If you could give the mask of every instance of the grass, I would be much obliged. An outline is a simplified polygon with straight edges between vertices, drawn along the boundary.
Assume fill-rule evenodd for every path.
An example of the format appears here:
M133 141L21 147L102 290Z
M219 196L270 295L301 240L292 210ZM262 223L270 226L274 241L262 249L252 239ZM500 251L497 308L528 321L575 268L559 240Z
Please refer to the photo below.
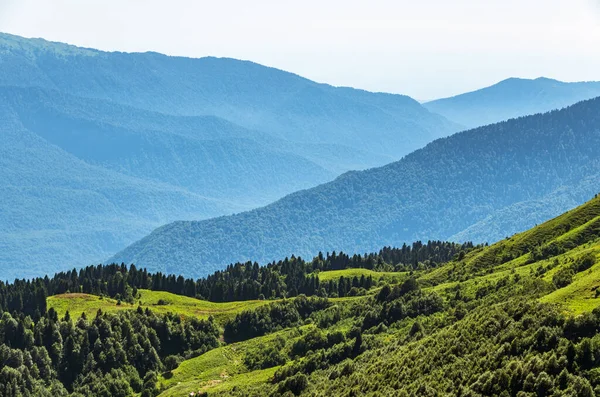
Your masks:
M61 318L68 310L72 318L79 318L84 311L86 316L94 318L99 308L104 312L114 313L118 311L136 308L132 305L124 303L117 305L117 301L113 299L99 297L94 295L79 293L68 293L47 297L47 303L48 308L53 308Z
M453 274L461 274L471 276L475 274L480 276L491 269L498 269L501 265L505 268L514 268L525 263L529 257L529 252L538 246L544 246L553 243L558 243L569 248L573 248L595 238L600 232L600 197L593 199L585 204L529 230L498 242L490 246L475 250L467 254L463 261L451 263L436 269L422 277L421 281L429 285L441 284L450 279Z
M100 297L93 295L77 293L63 294L49 297L47 301L48 307L53 307L62 318L68 309L71 316L78 317L85 312L88 317L94 317L99 308L104 312L112 312L135 309L138 305L158 313L165 313L169 312L176 313L184 317L207 318L211 315L221 325L228 319L245 310L250 310L274 301L260 300L218 303L205 301L161 291L139 290L140 296L133 305L122 302L119 306L115 300L104 297ZM159 305L159 300L166 303Z
M167 374L163 374L159 380L160 388L167 388L160 396L178 396L187 395L191 392L206 391L224 391L236 386L267 381L279 367L256 371L249 371L244 364L244 357L247 352L260 346L267 346L272 343L278 338L283 338L289 347L311 325L298 328L286 329L272 334L225 346L212 350L200 356L182 362L179 367Z
M462 282L454 281L439 284L425 289L425 290L443 293L460 284L464 294L473 295L477 288L487 283L493 283L507 276L518 274L522 276L527 275L541 267L546 268L556 260L562 264L549 270L543 274L542 279L547 282L552 283L553 275L563 267L571 265L574 260L588 252L594 252L600 260L600 241L583 244L563 254L533 263L526 263L523 256L494 268L489 273L482 275L474 275L470 278ZM600 305L600 299L595 298L595 291L600 285L600 262L590 269L576 274L572 284L557 290L541 298L541 302L555 303L563 305L568 313L577 315L591 310Z
M162 392L159 397L177 397L190 395L190 392L222 392L230 390L236 387L245 387L269 382L273 377L275 373L280 367L276 367L239 374L232 377L224 376L219 379L204 382L194 381L178 384Z
M99 308L104 312L111 313L123 310L132 310L140 306L144 309L148 308L156 313L176 313L184 317L207 318L211 316L222 326L226 321L242 311L254 309L261 306L275 302L277 300L256 300L216 303L178 295L162 291L139 290L139 297L133 305L123 302L119 305L116 300L105 297L81 293L68 293L47 297L47 306L57 311L59 317L63 317L67 309L72 317L79 318L84 311L87 317L94 318ZM331 298L331 301L340 303L365 298L362 296L355 297ZM159 304L160 300L166 304Z
M596 308L600 306L600 298L596 298L596 291L600 286L600 262L598 262L589 269L576 274L574 277L573 282L565 287L556 290L540 299L543 302L561 304L570 314L578 315ZM594 252L598 258L600 251L600 243L579 251L579 253ZM551 273L545 277L551 278ZM552 269L556 271L559 269Z
M336 280L342 277L347 278L355 278L353 277L361 278L362 276L367 277L371 276L376 281L382 280L388 282L398 282L409 273L403 272L379 272L367 269L357 268L349 268L349 269L318 272L319 281L324 282L332 280Z

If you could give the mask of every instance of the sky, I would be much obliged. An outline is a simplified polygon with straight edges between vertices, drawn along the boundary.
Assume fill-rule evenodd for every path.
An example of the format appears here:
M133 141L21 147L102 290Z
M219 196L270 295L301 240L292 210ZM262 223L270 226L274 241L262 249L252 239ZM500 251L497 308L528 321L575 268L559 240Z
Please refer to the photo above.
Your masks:
M600 80L600 0L302 0L209 0L0 0L0 31L28 37L37 37L111 51L155 51L167 54L195 57L216 56L249 60L293 72L319 82L408 95L420 100L440 98L484 87L509 77L535 78L542 76L567 81Z

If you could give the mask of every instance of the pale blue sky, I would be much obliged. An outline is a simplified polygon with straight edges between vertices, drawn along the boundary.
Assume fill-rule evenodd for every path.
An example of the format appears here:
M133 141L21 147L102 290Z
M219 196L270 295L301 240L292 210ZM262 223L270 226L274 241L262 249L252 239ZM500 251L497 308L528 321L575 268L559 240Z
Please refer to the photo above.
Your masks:
M38 37L106 50L137 51L151 50L169 54L197 57L211 55L246 59L287 70L321 82L410 95L418 99L427 99L451 95L488 85L508 77L551 77L567 81L600 80L600 1L596 0L342 0L214 0L208 1L160 0L0 0L0 31L31 37Z

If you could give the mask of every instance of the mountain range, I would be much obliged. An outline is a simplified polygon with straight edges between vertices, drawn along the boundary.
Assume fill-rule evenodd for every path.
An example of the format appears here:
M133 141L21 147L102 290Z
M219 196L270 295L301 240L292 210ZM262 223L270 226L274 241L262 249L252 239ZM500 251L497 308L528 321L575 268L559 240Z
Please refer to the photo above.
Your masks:
M407 96L374 93L319 84L290 73L245 61L211 58L193 59L150 53L111 53L0 33L0 110L3 141L0 177L3 205L0 215L0 268L4 277L42 275L66 266L79 266L103 260L163 224L177 220L203 219L250 209L267 204L290 193L329 181L345 171L382 165L399 158L435 138L447 135L461 127L431 112ZM28 262L26 270L15 270L15 263Z
M494 123L510 119L562 108L583 100L591 99L600 95L600 82L581 82L569 83L543 77L535 79L509 78L489 87L447 98L431 101L423 104L426 108L466 127L471 128Z
M201 244L220 244L219 239L238 238L228 232L240 233L239 242L221 249L201 249L202 254L191 261L197 275L233 260L248 258L262 260L293 252L305 254L331 247L351 248L376 247L389 240L387 230L373 231L386 210L376 205L402 206L395 186L400 183L384 171L352 172L316 190L329 196L322 204L300 199L298 209L285 207L312 192L304 190L329 182L345 172L379 167L402 158L432 142L480 121L467 120L440 108L434 111L435 101L422 105L410 97L320 84L291 73L245 61L223 58L185 58L152 53L107 52L0 33L0 131L2 135L0 181L3 203L0 214L0 269L4 278L35 276L50 273L66 266L81 266L102 261L161 226L178 220L174 225L196 225L196 221L242 212L234 218L216 218L206 223L224 226L201 232ZM550 200L534 194L526 200L510 201L500 209L488 204L461 227L437 233L437 228L415 223L406 234L393 233L393 241L416 235L424 238L433 232L456 239L492 240L501 234L503 221L512 231L576 204L595 182L593 174L583 187L559 186ZM495 90L483 89L476 100L456 103L463 115L480 113L476 102L501 101L524 112L563 106L593 94L594 83L569 84L543 79L544 86L569 86L569 90L544 88L544 95L520 95L532 86L528 80L510 79L520 89L504 90L503 100ZM388 197L381 203L372 200L373 213L359 226L344 212L342 226L355 231L334 232L310 219L329 219L318 212L336 212L350 201L370 200L375 196ZM258 219L252 228L229 226L229 219L246 219L248 211L271 203L289 194L293 195L265 208L281 208L272 212L261 209L249 214L272 214L286 224L300 216L303 227L315 227L312 237L298 238L290 223L280 230L276 219ZM357 198L336 197L335 189L355 177L359 183L384 191L358 192ZM151 247L143 256L131 248L113 258L144 261L151 266L170 267L174 257L159 265ZM498 107L487 112L495 121L514 115ZM185 230L176 230L177 241L191 239L190 251L199 243ZM263 242L285 242L273 253ZM213 241L212 232L225 234ZM333 233L340 239L326 243ZM177 243L168 252L180 252ZM26 269L17 269L19 263L27 263ZM180 258L189 260L184 248ZM430 159L440 167L439 158ZM394 164L381 170L395 169Z
M401 157L434 139L459 130L460 126L428 111L416 101L407 96L368 92L349 88L340 88L314 82L291 73L240 60L208 57L199 59L168 56L156 53L125 53L105 52L49 42L42 39L28 39L0 33L0 51L1 55L0 86L36 87L56 90L79 97L100 99L145 110L180 116L216 116L249 129L258 130L296 144L317 144L334 145L328 149L350 155L355 161L344 166L330 165L335 169L357 169L380 165ZM313 150L309 146L305 151L309 153Z
M251 260L265 262L293 254L309 257L323 251L366 252L382 245L397 246L403 242L421 239L445 239L485 241L493 242L560 213L595 194L600 180L600 97L564 109L507 121L470 130L437 140L394 163L370 170L346 173L329 183L290 195L268 206L239 214L196 222L177 222L165 225L111 258L116 262L130 262L167 272L205 275L232 262Z

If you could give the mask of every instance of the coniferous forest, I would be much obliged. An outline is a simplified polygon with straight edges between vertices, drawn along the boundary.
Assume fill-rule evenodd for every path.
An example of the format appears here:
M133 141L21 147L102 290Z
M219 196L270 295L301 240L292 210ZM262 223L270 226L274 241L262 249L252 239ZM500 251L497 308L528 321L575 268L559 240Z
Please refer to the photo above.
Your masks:
M0 285L0 363L0 396L132 396L181 396L185 395L230 396L324 396L328 395L407 396L594 396L600 392L600 309L596 309L600 299L600 197L589 202L539 226L491 245L458 244L434 241L383 249L376 253L350 256L344 253L322 253L310 260L292 257L263 266L253 263L236 263L208 277L196 280L139 269L132 265L97 265L32 280L18 280Z

